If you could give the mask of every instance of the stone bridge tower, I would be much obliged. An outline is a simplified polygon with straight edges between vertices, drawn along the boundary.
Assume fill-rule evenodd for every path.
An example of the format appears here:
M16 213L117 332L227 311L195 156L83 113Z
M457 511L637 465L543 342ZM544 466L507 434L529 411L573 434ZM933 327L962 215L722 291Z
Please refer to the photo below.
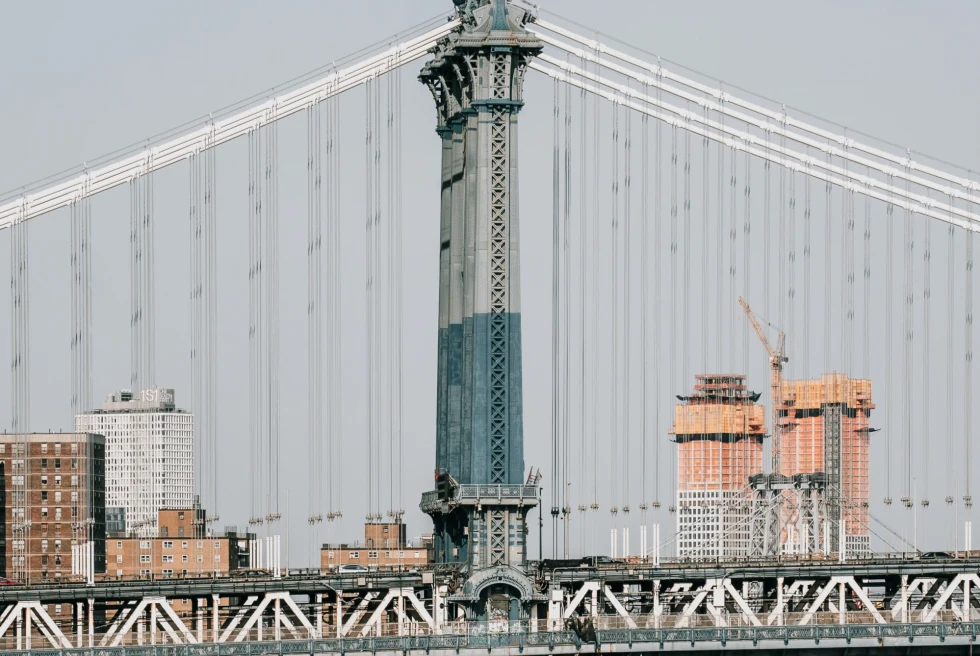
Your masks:
M523 27L532 18L523 10L500 0L454 0L463 27L439 43L419 77L433 93L438 115L437 132L442 140L436 473L437 489L424 495L421 508L434 519L436 563L458 563L470 577L455 601L470 602L475 615L517 615L527 588L522 569L526 559L526 515L538 503L536 486L524 486L519 251L518 169L518 114L522 106L522 87L528 61L542 50L542 43ZM502 597L511 598L504 608Z

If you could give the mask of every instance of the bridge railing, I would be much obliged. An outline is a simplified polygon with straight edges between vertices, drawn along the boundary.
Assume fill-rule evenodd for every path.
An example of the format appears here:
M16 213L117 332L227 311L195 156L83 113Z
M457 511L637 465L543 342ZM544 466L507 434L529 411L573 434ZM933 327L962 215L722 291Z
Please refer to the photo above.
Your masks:
M593 640L584 641L572 631L399 636L376 636L362 637L182 645L166 644L161 640L155 645L64 649L8 650L4 652L21 656L205 656L277 654L331 654L364 653L404 654L410 651L456 653L463 651L492 653L495 648L539 653L576 653L583 648L623 645L647 651L674 651L686 648L738 645L745 646L841 647L854 643L866 646L902 645L906 646L951 645L967 645L976 642L980 624L973 622L945 622L926 624L865 624L745 627L706 627L599 630Z

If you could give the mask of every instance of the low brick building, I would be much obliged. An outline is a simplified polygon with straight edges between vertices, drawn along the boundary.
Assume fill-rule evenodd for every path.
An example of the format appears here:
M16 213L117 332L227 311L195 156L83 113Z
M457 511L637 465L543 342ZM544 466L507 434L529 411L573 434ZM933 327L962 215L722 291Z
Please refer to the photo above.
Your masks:
M425 566L432 562L431 540L425 537L414 543L408 541L406 535L406 525L397 523L365 523L364 528L364 541L355 543L324 544L321 549L321 558L320 567L322 571L335 570L342 565L362 565L374 570L390 570L409 569Z
M94 546L94 570L97 575L105 570L105 442L103 436L87 433L0 434L0 465L2 472L3 557L0 561L0 575L11 580L26 582L37 582L50 579L82 577L88 562L73 562L73 555L87 554L88 549L81 546L91 542Z
M205 511L198 506L186 509L163 509L158 511L158 535L152 538L113 534L106 539L106 578L113 579L203 577L228 576L231 572L248 566L249 540L255 537L228 527L221 533L208 531Z

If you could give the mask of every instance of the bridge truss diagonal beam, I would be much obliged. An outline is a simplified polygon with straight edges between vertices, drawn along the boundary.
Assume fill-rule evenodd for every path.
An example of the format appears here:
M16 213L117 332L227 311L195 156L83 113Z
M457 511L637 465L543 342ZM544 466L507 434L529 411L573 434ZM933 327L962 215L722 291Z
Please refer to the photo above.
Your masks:
M207 125L94 169L24 195L0 206L0 230L10 227L14 221L30 219L123 184L137 177L166 167L247 134L265 125L294 114L331 97L341 94L370 80L397 69L426 55L432 46L459 26L459 19L454 19L418 36L321 78Z

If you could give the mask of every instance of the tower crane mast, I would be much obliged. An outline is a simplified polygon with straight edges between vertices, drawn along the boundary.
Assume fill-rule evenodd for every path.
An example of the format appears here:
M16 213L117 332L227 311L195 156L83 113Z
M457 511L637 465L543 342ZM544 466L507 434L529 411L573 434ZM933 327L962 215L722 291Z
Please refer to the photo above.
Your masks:
M772 443L771 456L773 473L779 473L780 469L781 443L781 432L778 420L778 409L781 405L782 377L783 364L789 361L785 354L785 333L779 330L775 349L770 343L759 321L745 300L740 297L739 302L764 347L769 361L770 373L772 416Z

